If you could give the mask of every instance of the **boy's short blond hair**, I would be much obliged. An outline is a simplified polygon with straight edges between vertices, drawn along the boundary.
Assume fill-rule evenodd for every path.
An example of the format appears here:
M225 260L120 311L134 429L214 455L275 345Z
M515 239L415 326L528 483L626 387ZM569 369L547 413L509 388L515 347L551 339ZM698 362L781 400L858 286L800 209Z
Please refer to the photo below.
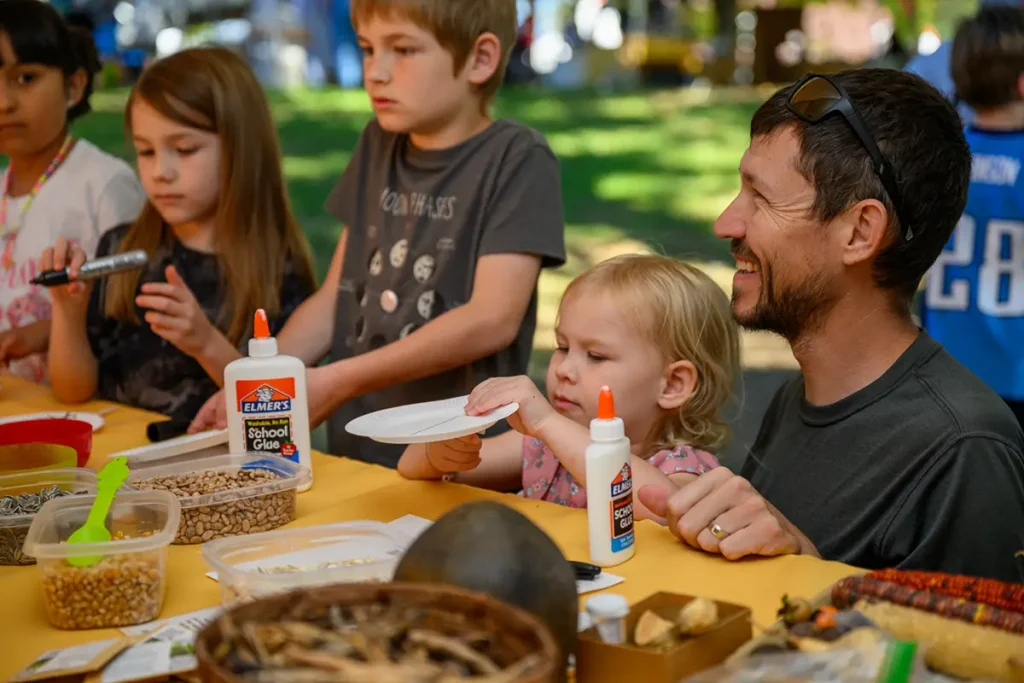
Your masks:
M685 360L693 364L697 373L697 383L694 393L684 405L664 417L655 427L655 433L649 436L653 450L670 449L682 444L717 451L726 441L730 430L721 412L733 392L735 382L740 372L740 346L738 326L734 319L728 296L706 273L691 265L665 256L642 254L627 254L604 261L577 276L564 291L563 302L579 291L610 293L628 315L632 315L641 335L659 349L666 364Z
M453 56L456 74L465 66L474 45L479 37L485 33L492 33L500 40L502 57L494 75L478 89L485 103L493 99L504 79L506 69L517 30L517 9L515 0L351 0L351 17L353 25L358 28L360 22L375 16L389 17L395 14L408 19L433 34L440 44Z

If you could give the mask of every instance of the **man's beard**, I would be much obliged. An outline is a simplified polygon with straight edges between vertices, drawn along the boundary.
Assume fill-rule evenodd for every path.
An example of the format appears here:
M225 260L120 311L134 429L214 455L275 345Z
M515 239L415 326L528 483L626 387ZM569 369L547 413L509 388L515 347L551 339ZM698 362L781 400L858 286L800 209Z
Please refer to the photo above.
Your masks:
M732 297L734 316L739 324L746 329L775 332L792 343L806 333L817 327L834 305L836 297L828 285L826 277L820 273L814 273L797 285L788 287L777 286L771 267L767 262L757 261L760 284L758 299L752 310L738 313L735 308L737 292L733 291ZM744 250L747 260L755 261L749 251Z

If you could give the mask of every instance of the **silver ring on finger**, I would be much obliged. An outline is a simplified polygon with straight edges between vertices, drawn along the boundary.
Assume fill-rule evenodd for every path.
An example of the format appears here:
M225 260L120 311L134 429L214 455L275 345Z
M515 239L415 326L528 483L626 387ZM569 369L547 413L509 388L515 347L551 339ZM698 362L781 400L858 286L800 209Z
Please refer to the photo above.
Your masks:
M714 537L720 541L725 539L726 537L730 535L730 532L725 531L718 523L712 523L708 528L710 532Z

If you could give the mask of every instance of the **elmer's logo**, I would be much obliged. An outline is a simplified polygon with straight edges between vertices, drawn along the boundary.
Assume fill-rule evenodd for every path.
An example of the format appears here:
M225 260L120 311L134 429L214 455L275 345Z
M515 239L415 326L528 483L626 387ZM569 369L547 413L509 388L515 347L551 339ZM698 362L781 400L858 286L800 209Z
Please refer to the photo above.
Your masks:
M236 382L236 394L238 398L238 409L240 413L247 415L287 412L291 411L293 399L295 395L294 378L281 378L266 380L240 380Z
M617 498L628 492L631 487L631 469L629 463L625 463L616 478L612 481L611 488L611 494L612 498Z

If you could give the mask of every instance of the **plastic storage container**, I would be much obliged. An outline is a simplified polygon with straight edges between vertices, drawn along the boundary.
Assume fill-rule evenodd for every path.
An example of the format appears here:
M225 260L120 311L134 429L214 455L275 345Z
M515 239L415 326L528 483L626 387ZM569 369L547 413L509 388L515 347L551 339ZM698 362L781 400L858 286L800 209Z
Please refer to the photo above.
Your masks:
M382 522L343 522L334 524L268 532L251 536L220 539L204 545L202 551L203 557L210 569L216 573L221 587L222 602L226 607L297 588L340 583L390 581L404 549L412 539L392 531Z
M0 565L28 565L35 564L35 559L23 553L23 545L33 520L40 511L12 514L8 512L24 507L20 505L13 505L14 501L3 503L3 498L20 496L25 494L34 495L55 486L62 491L73 494L96 494L97 476L93 470L74 468L46 470L5 475L0 477Z
M35 558L40 572L45 610L52 625L61 629L92 629L130 626L151 621L159 616L165 598L167 578L167 552L180 518L180 505L173 495L164 491L118 491L106 520L106 525L113 538L110 542L69 545L65 542L86 520L96 495L64 497L47 502L33 520L23 550ZM97 563L82 567L71 565L67 559L73 556L96 556L102 558Z
M259 454L229 454L139 470L130 475L127 485L140 490L165 489L177 496L181 506L181 520L173 544L197 544L223 537L269 531L295 520L297 489L312 478L309 471L303 466L278 456ZM192 491L203 491L198 495L192 495Z

